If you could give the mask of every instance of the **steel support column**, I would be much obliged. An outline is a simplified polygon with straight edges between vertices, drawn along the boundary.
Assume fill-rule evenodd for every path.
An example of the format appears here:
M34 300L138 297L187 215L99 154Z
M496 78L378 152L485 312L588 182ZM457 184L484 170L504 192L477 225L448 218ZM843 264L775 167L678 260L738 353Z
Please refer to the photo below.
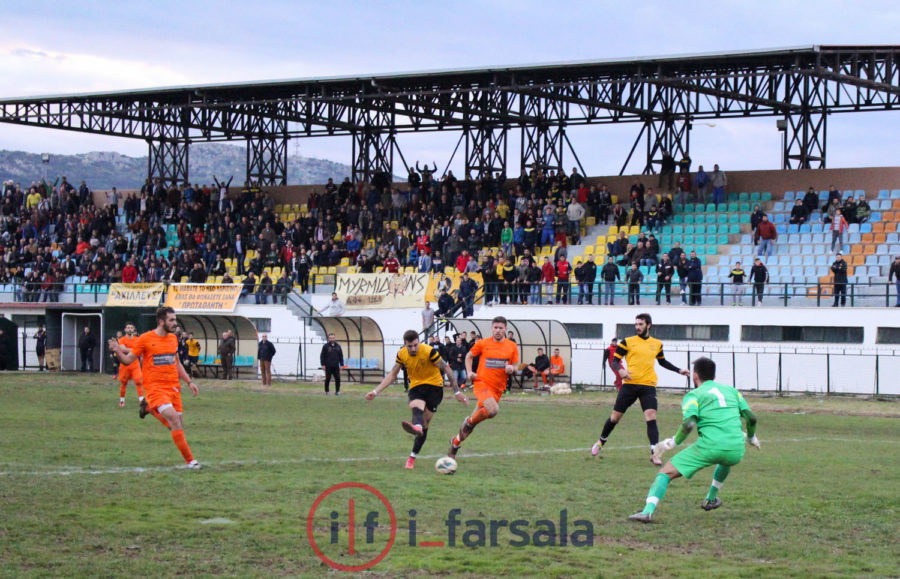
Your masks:
M480 122L478 125L469 127L465 130L465 175L466 179L477 178L491 174L500 173L506 176L507 140L507 131L505 127Z
M262 116L252 118L254 136L247 140L247 152L246 169L247 179L260 185L287 185L288 141L287 134L288 128L286 120Z
M661 111L660 117L646 120L642 133L646 132L646 140L647 154L643 174L652 174L658 172L653 164L660 164L663 152L668 152L677 160L689 153L690 143L690 131L691 97L690 92L681 88L661 85L649 85L651 108Z
M393 170L394 153L397 149L396 138L391 129L395 122L395 115L393 111L365 109L356 109L355 114L355 123L359 130L352 131L352 180L369 182L377 171L382 171L392 176Z
M800 113L784 115L783 156L783 169L799 169L826 168L826 124L827 117L825 100L825 80L807 75L794 74L788 76L785 83L786 93L786 102L799 105Z
M533 124L522 125L521 132L521 171L527 171L536 166L545 171L549 169L565 171L563 160L563 148L565 137L565 124L564 120L568 115L568 107L567 103L537 96L524 95L519 98L521 116L534 117L541 120Z
M152 181L158 180L162 184L166 186L183 184L189 181L189 143L180 141L159 140L157 141L151 140L147 142L149 146L148 163L148 178Z

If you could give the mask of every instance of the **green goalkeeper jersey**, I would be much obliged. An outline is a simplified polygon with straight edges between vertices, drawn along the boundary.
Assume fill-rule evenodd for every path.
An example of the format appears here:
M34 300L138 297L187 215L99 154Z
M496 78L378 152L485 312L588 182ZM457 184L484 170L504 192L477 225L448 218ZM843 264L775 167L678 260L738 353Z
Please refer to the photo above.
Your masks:
M684 420L693 417L697 423L698 435L698 444L705 448L714 448L722 451L743 449L745 443L741 415L742 410L749 410L749 406L738 390L731 386L709 380L684 396L682 406Z

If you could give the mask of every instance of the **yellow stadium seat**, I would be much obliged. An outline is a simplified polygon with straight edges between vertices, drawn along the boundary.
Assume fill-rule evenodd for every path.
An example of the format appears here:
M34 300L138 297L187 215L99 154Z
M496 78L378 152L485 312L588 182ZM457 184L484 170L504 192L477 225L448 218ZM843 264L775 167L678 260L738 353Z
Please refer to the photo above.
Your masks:
M636 225L633 225L629 227L629 231L628 235L636 235L640 233L640 226Z
M614 225L610 227L608 231L608 235L617 235L619 230L618 226Z
M341 259L339 265L341 267L347 267L350 265L349 260L349 258L345 257Z
M398 221L391 221L390 224L391 229L393 230L397 230L399 229L399 225Z
M280 213L284 211L284 206L281 204L276 204L275 207L275 213Z
M452 274L453 270L454 272L454 267L450 266L445 266L444 269L444 273L448 275Z
M300 212L305 214L309 212L308 205L307 203L304 203L300 205Z
M330 266L329 268L328 266L327 273L330 274L336 274L337 272L337 268L334 266Z
M315 283L318 285L324 285L325 281L324 275L316 275L315 278Z
M585 253L588 255L593 255L594 253L594 246L587 246L585 249Z
M596 220L592 215L591 217L587 217L586 222L586 226L589 227L596 225Z
M617 195L613 194L612 196L611 194L611 201L614 206L617 202L618 204L619 199Z

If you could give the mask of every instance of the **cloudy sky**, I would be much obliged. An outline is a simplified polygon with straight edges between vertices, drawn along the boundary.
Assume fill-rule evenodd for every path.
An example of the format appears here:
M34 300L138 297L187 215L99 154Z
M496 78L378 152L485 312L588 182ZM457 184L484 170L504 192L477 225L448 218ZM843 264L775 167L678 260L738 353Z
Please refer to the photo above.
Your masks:
M101 91L163 86L489 66L745 50L824 44L900 44L900 3L884 1L850 3L827 0L790 2L765 0L674 3L654 0L634 3L517 1L452 2L424 0L404 2L294 1L81 1L6 0L0 9L4 32L0 39L0 96L7 97ZM779 169L781 138L771 117L761 119L717 120L714 127L698 123L690 136L694 161L734 169ZM896 165L900 111L837 115L828 119L828 163L830 167ZM100 150L145 156L145 142L0 124L0 148L66 154ZM617 174L640 128L638 124L573 128L568 134L589 174ZM399 142L407 160L435 161L444 168L460 134L400 135ZM294 139L289 153L349 163L351 146L349 138ZM519 150L518 137L510 136L510 173L517 169L512 155ZM450 167L461 173L459 154ZM634 161L630 173L641 169Z

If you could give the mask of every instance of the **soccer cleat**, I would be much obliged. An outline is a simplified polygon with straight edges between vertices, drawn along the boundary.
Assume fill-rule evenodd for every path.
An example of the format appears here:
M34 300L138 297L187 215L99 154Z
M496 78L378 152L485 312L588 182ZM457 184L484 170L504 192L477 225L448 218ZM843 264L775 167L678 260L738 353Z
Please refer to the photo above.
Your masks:
M632 521L643 523L647 524L652 522L652 514L648 513L639 512L632 515L627 518Z
M194 460L192 460L192 461L183 465L181 465L177 468L184 469L198 470L202 468L202 466L198 461Z
M658 466L662 466L662 462L660 458L654 454L651 454L650 461L653 465Z
M454 444L453 440L451 437L450 446L448 452L448 456L451 458L455 459L457 455L457 453L460 447L459 446Z
M705 500L702 505L703 510L710 511L719 508L723 503L720 498L716 497L713 501Z
M402 421L401 424L402 427L405 431L418 437L422 436L424 431L421 425L415 424L408 421Z
M119 407L122 408L125 406L125 402L124 400L120 400L119 403Z
M459 434L459 438L460 442L464 441L472 432L474 429L474 425L471 424L468 417L466 417L463 422L460 428Z
M597 456L600 452L604 444L603 441L599 440L595 442L591 448L591 455L593 456Z
M411 456L407 459L405 466L406 469L413 469L415 464L416 458Z
M139 413L139 418L144 419L150 412L146 399L142 399L140 402Z

